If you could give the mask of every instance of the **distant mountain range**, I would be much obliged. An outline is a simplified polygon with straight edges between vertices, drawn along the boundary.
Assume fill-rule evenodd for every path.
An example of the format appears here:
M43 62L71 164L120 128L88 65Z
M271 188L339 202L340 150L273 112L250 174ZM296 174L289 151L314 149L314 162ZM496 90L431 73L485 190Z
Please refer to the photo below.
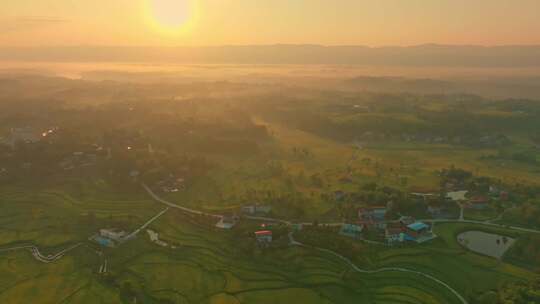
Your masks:
M456 46L428 44L408 47L384 47L344 46L296 45L225 46L211 47L89 47L85 46L77 47L0 47L0 60L9 61L17 60L28 61L87 62L131 62L221 64L343 64L377 66L433 66L456 67L540 67L540 46L496 46L492 47L474 46Z

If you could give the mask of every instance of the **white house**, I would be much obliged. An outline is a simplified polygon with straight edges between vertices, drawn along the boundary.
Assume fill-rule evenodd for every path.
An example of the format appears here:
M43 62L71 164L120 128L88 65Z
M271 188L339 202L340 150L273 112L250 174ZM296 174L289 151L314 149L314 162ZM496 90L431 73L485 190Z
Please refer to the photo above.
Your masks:
M451 200L454 201L463 201L467 200L466 195L468 192L467 190L463 190L461 191L457 191L449 192L446 194L446 198Z
M107 238L117 241L123 240L122 239L128 234L124 231L122 231L118 229L100 229L100 235L103 237Z
M231 229L236 225L237 221L238 220L234 217L229 216L225 216L221 218L221 220L215 225L217 228L226 229Z

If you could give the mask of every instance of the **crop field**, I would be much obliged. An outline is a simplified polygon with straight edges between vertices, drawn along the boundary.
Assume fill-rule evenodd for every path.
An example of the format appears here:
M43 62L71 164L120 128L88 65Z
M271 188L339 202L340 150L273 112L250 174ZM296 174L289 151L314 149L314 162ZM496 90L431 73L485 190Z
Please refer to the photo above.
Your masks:
M164 208L137 190L125 197L112 194L104 184L93 182L76 186L85 190L73 192L73 187L42 189L23 189L11 186L2 188L0 230L3 248L29 244L38 246L45 254L57 252L77 242L84 244L53 263L45 264L34 259L28 250L6 251L0 252L0 303L34 303L37 299L50 303L129 303L134 295L148 303L271 303L292 301L301 303L460 303L456 296L440 284L417 274L389 271L368 274L355 272L347 263L332 254L308 247L287 246L286 234L274 242L283 245L265 250L256 247L250 233L252 227L247 224L232 231L217 230L211 225L200 224L191 217L176 210L170 210L148 227L159 233L160 239L175 246L165 248L151 242L144 231L135 239L115 248L99 248L86 239L101 228L118 226L131 231ZM533 273L513 265L469 252L456 243L456 234L468 229L481 229L474 225L456 224L438 224L435 231L440 237L429 244L399 248L365 244L365 252L352 259L359 266L371 270L387 267L400 267L429 274L447 283L465 297L496 288L500 282L524 281L534 278ZM519 237L520 233L489 228L490 231ZM107 273L98 272L105 259L108 264Z
M471 252L460 246L456 239L458 233L470 230L478 230L515 236L515 232L509 232L503 229L487 229L483 226L456 224L438 224L434 232L440 237L429 243L411 248L388 249L379 253L377 267L398 266L422 271L430 274L450 284L462 294L471 296L494 288L501 281L525 281L534 278L535 274L522 268Z
M138 240L114 253L115 264L123 264L125 268L119 270L118 276L132 285L140 286L152 297L168 299L175 303L274 303L279 299L294 299L296 303L357 303L360 299L367 303L456 303L455 297L438 284L421 277L392 271L376 274L359 274L352 271L348 265L338 258L315 249L292 247L276 248L269 251L256 251L248 253L237 250L231 237L221 232L211 232L182 223L174 213L169 213L151 227L161 232L164 240L181 245L175 249L166 249L144 244L145 240ZM141 253L129 255L127 251L132 252L135 247ZM245 238L240 242L253 242L253 239Z

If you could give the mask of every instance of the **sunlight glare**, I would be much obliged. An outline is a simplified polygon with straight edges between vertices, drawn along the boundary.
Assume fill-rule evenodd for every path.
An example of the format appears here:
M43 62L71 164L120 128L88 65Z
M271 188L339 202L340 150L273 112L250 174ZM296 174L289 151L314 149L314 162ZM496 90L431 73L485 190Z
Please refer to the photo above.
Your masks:
M193 11L193 0L149 0L148 5L149 11L155 23L160 27L166 30L181 30L187 25L192 17Z

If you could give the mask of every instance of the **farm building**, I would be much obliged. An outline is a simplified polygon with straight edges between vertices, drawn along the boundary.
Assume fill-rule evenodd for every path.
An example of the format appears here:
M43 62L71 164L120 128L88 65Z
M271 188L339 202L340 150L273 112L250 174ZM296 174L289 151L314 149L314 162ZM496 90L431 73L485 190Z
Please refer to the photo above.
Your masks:
M231 229L235 226L237 222L237 218L233 216L225 216L220 219L220 221L215 225L217 228L226 229Z
M363 229L363 226L359 225L349 224L343 224L340 230L340 235L341 235L358 239L359 238L361 238Z
M100 229L100 234L102 237L117 241L119 241L123 239L127 234L125 231L122 231L118 229L114 228L115 229Z
M272 242L272 231L266 230L262 231L259 231L255 232L255 235L257 242L266 244Z
M387 211L387 207L371 207L367 208L362 208L358 210L358 216L360 224L364 225L370 228L373 227L379 229L385 229L386 225L385 219Z
M415 218L411 216L402 216L403 217L400 217L399 222L403 228L404 227L405 227L416 222Z
M363 208L359 210L359 217L360 219L367 218L375 220L384 220L386 215L387 209L386 207L370 207L368 208Z
M106 247L115 247L115 242L110 239L100 236L96 236L92 239L95 241L100 245Z
M433 233L431 228L432 227L422 222L416 222L407 226L405 231L406 237L405 235L405 240L412 241L419 243L422 243L430 240L436 237Z
M404 229L400 222L395 224L389 225L388 225L385 230L385 238L388 244L394 244L399 242L403 242L405 234L404 233Z
M416 238L421 237L421 236L431 232L430 227L426 224L422 222L416 222L407 226L407 234L408 234L412 237Z
M242 208L242 212L245 214L253 215L254 214L268 214L270 213L272 209L271 206L259 205L249 205L247 206L243 206Z
M467 190L463 190L461 191L457 191L449 192L446 194L446 198L453 201L465 201L467 200L466 195L468 192Z

